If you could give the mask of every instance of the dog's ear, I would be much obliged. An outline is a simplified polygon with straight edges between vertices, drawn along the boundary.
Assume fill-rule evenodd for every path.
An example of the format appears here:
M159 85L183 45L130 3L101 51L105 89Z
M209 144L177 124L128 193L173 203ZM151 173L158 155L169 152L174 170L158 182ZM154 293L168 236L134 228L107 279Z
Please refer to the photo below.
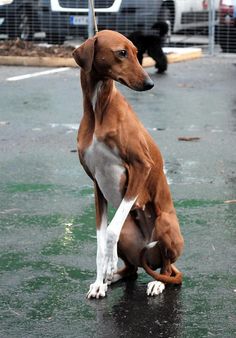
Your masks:
M87 39L82 45L74 50L72 54L77 64L86 72L87 72L91 71L94 55L95 44L96 38L94 37Z

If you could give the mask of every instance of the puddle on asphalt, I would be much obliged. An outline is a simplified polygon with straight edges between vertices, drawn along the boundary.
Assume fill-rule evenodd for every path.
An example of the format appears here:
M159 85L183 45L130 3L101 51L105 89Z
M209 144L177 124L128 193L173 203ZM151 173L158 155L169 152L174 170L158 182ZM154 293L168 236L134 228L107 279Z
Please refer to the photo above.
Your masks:
M0 183L0 302L1 306L0 329L0 337L73 337L77 338L92 337L181 337L234 336L235 331L233 299L236 281L234 275L236 204L224 204L224 199L233 199L235 182L229 179L235 176L232 171L225 171L222 176L224 191L215 184L216 195L207 173L199 171L199 162L192 156L187 159L182 159L173 154L166 161L167 175L172 181L171 188L179 199L174 198L177 211L185 241L185 250L177 265L184 274L184 281L182 287L168 287L160 297L152 298L146 296L146 287L150 279L141 269L137 280L123 281L111 287L106 298L99 301L87 300L85 296L91 283L95 281L96 267L96 241L93 184L87 184L80 172L77 184L72 173L66 167L54 173L54 166L48 168L55 174L45 178L45 167L38 160L34 163L38 176L32 179L32 166L18 179L10 175ZM22 172L21 167L28 168L29 160L25 163L18 163L17 171ZM67 183L63 180L66 169ZM10 171L9 163L4 172ZM219 170L225 169L226 164L222 165ZM78 161L68 152L73 161ZM110 210L111 217L115 210ZM230 161L229 168L233 168Z
M234 262L233 248L236 219L236 205L226 205L218 200L206 200L186 199L175 202L186 242L184 254L177 265L184 272L184 282L182 287L168 287L160 297L152 298L146 296L146 285L151 279L141 270L137 280L124 281L110 287L107 298L100 301L86 300L85 296L90 284L95 278L96 247L94 206L92 202L70 215L61 213L52 213L40 214L35 211L31 213L16 209L1 211L1 236L0 240L1 250L0 270L1 278L1 323L0 336L5 337L82 337L142 337L146 336L181 337L191 337L224 336L224 330L233 337L235 331L233 317L234 308L232 299L235 295L235 279L232 273ZM27 193L30 199L30 192L41 192L41 200L53 191L57 191L60 187L49 184L11 184L5 187L5 195L11 196L15 194L19 197ZM93 194L92 187L85 186L72 197L79 200Z

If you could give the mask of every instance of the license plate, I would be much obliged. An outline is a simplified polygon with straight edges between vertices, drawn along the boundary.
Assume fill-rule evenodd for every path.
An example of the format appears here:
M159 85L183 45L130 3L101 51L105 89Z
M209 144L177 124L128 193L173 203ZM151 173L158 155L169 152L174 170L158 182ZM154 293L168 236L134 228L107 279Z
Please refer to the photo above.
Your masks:
M88 16L70 16L70 24L72 25L79 26L83 26L88 25Z

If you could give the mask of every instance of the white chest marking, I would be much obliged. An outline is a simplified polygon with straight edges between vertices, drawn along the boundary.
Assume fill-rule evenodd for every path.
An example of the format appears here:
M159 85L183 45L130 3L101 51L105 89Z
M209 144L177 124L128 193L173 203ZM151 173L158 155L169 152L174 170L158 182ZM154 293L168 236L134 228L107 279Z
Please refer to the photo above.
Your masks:
M116 148L112 149L108 147L105 143L98 141L95 136L92 143L86 151L85 154L85 162L90 171L97 182L104 196L114 207L118 207L122 199L120 182L123 174L126 172L121 159Z
M93 96L92 99L92 103L93 109L95 112L95 108L98 96L101 89L102 83L102 81L99 81L96 86L94 90Z

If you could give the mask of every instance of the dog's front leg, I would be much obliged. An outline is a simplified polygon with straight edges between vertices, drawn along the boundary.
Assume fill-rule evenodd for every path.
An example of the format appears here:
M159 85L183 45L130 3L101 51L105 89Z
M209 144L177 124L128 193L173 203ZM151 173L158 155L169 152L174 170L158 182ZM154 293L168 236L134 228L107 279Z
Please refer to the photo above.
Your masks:
M112 220L107 229L107 235L106 258L104 268L104 274L105 280L109 285L112 281L113 276L117 269L118 256L117 253L117 245L123 225L130 211L136 202L139 198L140 194L139 192L142 191L142 186L145 185L146 180L150 171L150 164L152 161L148 159L136 159L139 156L135 155L130 157L136 158L135 162L127 166L128 178L128 184L125 195L122 200ZM140 174L141 182L137 179Z
M107 284L104 280L104 271L103 267L105 263L106 244L107 230L107 202L95 181L95 197L96 215L97 237L97 256L96 260L97 270L97 275L96 280L92 285L91 283L89 291L87 294L87 298L98 298L105 297L107 290Z
M107 238L106 253L104 269L104 273L105 281L109 284L111 283L113 275L117 270L118 257L117 250L117 245L123 225L129 213L137 198L138 197L127 199L124 197L113 218L107 229Z

